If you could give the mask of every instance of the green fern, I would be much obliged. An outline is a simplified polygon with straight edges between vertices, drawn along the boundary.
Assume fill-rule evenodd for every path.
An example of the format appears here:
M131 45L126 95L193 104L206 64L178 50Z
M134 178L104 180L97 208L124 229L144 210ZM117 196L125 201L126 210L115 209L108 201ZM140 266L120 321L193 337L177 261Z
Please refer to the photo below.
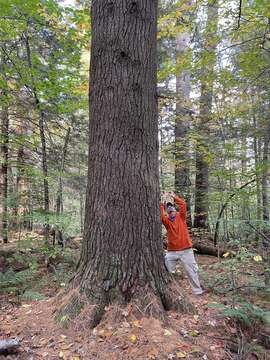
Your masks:
M249 327L255 324L255 323L270 324L270 311L263 309L259 307L246 302L241 303L237 303L234 307L229 307L222 304L210 304L207 306L214 308L220 309L220 315L224 317L228 317L233 320L237 321L243 325Z
M0 272L0 292L4 292L7 288L14 287L18 286L24 283L29 281L33 276L33 272L30 268L26 270L18 272L14 272L13 270L8 270L8 271L4 273Z
M38 293L39 292L29 291L25 291L21 297L22 300L31 301L38 301L45 300L48 298L42 294Z

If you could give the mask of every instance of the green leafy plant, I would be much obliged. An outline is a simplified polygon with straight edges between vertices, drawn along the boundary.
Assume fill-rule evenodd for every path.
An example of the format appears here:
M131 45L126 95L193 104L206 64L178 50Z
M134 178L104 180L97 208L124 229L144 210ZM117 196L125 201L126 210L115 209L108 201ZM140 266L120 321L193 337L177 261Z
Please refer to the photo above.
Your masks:
M250 327L254 325L259 323L264 324L270 324L270 311L259 307L247 302L239 302L232 306L228 306L221 304L210 304L207 306L215 308L220 309L220 315L231 319L239 323L243 326Z
M41 294L38 292L27 290L21 295L21 299L23 300L30 301L39 301L47 299L47 297L42 294Z
M12 271L14 270L8 270L7 272L3 273L0 272L0 293L12 293L16 292L17 288L33 279L34 273L31 269L28 269L23 271L17 272Z

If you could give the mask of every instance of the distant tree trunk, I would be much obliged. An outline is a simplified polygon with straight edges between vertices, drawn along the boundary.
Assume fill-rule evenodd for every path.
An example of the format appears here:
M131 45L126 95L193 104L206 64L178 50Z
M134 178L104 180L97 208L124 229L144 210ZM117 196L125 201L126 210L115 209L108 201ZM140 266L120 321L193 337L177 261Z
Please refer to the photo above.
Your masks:
M256 131L257 133L257 123L256 118L254 115L253 117L254 132L253 139L253 143L254 155L256 174L256 190L257 206L256 208L257 220L261 220L261 204L262 200L261 193L261 186L260 179L258 175L258 168L260 161L260 146L258 137Z
M241 169L243 181L245 181L247 172L247 145L246 141L247 133L246 135L244 131L244 134L242 134L241 147ZM250 217L248 194L244 192L241 195L241 200L242 204L241 209L241 219L245 221L249 219Z
M180 194L186 201L188 213L187 220L188 227L191 227L192 223L191 217L190 190L191 181L190 183L189 154L189 145L188 132L190 124L190 116L191 116L189 108L190 104L190 74L189 70L182 70L176 77L176 95L177 93L176 110L175 135L175 192ZM190 46L190 39L191 35L187 31L176 34L176 64L179 64L187 54L186 54ZM190 1L189 3L190 7L194 1Z
M16 169L16 181L15 192L17 196L17 200L15 206L16 222L15 224L16 228L31 230L30 207L29 184L26 172L27 162L29 159L29 152L25 147L25 146L22 142L19 147L17 152ZM29 132L28 130L29 124L25 122L23 118L20 118L20 114L16 114L16 118L18 119L15 130L16 134L19 138L26 138Z
M84 237L79 265L72 284L80 290L77 294L85 294L89 301L95 305L88 325L95 326L100 321L106 305L113 302L126 303L133 299L137 301L158 304L158 314L162 314L162 305L168 310L172 305L172 297L180 297L168 287L170 278L164 267L159 208L158 119L156 85L157 58L156 45L157 15L157 0L132 1L126 0L109 1L92 1L91 17L92 33L90 75L90 124L88 182L86 200ZM70 317L74 312L74 306L78 308L78 299L71 301L60 314L67 310Z
M263 163L262 184L262 199L263 219L265 221L269 221L269 182L268 178L269 176L268 172L269 170L269 163L268 165L269 159L269 153L270 133L270 124L267 129L267 131L264 138L263 151Z
M45 242L48 242L49 236L49 221L48 217L49 211L49 191L48 176L47 157L46 142L44 126L45 122L45 115L44 111L41 106L37 91L34 77L32 71L33 67L32 62L32 57L31 52L28 35L26 33L24 37L26 49L28 65L31 72L32 90L34 97L36 108L39 115L39 131L41 144L42 162L43 179L44 201L44 209L45 215L44 234Z
M202 51L202 58L208 57L207 63L202 70L200 104L199 116L197 128L198 136L196 150L196 168L195 191L195 203L194 226L196 228L207 228L208 210L209 206L208 201L209 173L209 166L207 157L209 153L209 142L211 138L210 130L210 126L213 95L214 69L216 58L217 37L216 37L218 18L218 1L208 0L207 17L207 23L204 37L204 47Z
M9 143L9 124L8 107L4 105L2 111L2 117L1 115L2 121L1 127L2 143L1 147L2 159L2 215L2 234L3 242L6 243L8 242L8 210L7 206L8 190L8 169L9 151L8 147Z
M17 202L17 206L18 208L17 213L19 216L19 225L17 222L17 226L22 227L25 229L29 230L31 229L31 225L29 205L29 191L28 187L29 185L25 175L25 171L24 167L26 166L25 161L25 152L23 146L19 148L17 155L17 174L16 189L18 201Z
M270 123L269 121L266 131L264 139L263 148L263 169L261 185L262 189L262 207L263 219L265 223L269 223L269 155L270 133ZM265 269L265 285L268 286L270 285L270 241L269 243L270 236L270 232L267 226L266 225L263 232L267 239L268 237L268 241L263 241L263 257L265 261L264 267Z
M58 187L56 203L56 214L58 215L63 212L63 195L62 176L63 171L64 173L66 155L67 153L68 144L70 136L71 127L69 127L67 131L64 144L63 149L60 167L59 170Z

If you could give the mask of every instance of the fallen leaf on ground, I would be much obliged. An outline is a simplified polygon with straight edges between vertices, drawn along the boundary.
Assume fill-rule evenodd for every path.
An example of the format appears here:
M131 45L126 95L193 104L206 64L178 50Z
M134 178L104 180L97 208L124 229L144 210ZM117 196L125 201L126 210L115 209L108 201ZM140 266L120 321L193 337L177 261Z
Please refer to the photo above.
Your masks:
M176 357L179 358L185 358L187 355L187 353L183 351L180 351L176 352Z
M167 329L164 330L164 335L166 336L170 336L173 334Z
M189 333L189 335L191 335L193 337L197 337L199 335L199 331L195 330L191 330Z
M262 260L262 256L258 255L253 257L254 261L259 262L263 261Z
M132 334L130 337L130 341L134 344L137 342L137 338L136 335Z

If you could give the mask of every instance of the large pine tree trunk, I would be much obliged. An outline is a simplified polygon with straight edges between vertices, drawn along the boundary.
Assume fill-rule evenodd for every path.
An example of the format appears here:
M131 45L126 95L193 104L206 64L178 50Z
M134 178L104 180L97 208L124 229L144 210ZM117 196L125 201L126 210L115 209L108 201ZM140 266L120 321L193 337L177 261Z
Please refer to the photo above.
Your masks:
M204 41L204 49L202 52L202 58L208 57L207 63L202 70L200 103L200 113L197 127L198 135L196 150L196 168L195 191L195 203L194 226L196 228L207 228L208 210L209 166L208 160L210 133L210 124L212 107L214 75L214 68L216 60L216 54L217 40L216 35L218 19L218 1L208 0L207 17L207 22Z
M156 86L157 56L156 52L157 0L115 0L114 2L100 1L92 1L92 34L90 76L90 114L89 165L86 201L84 235L81 256L73 283L93 303L97 304L90 326L95 326L100 319L106 305L110 302L127 302L134 298L155 293L160 303L169 308L171 293L164 290L170 278L164 267L159 206L158 123ZM68 305L64 310L70 309Z

